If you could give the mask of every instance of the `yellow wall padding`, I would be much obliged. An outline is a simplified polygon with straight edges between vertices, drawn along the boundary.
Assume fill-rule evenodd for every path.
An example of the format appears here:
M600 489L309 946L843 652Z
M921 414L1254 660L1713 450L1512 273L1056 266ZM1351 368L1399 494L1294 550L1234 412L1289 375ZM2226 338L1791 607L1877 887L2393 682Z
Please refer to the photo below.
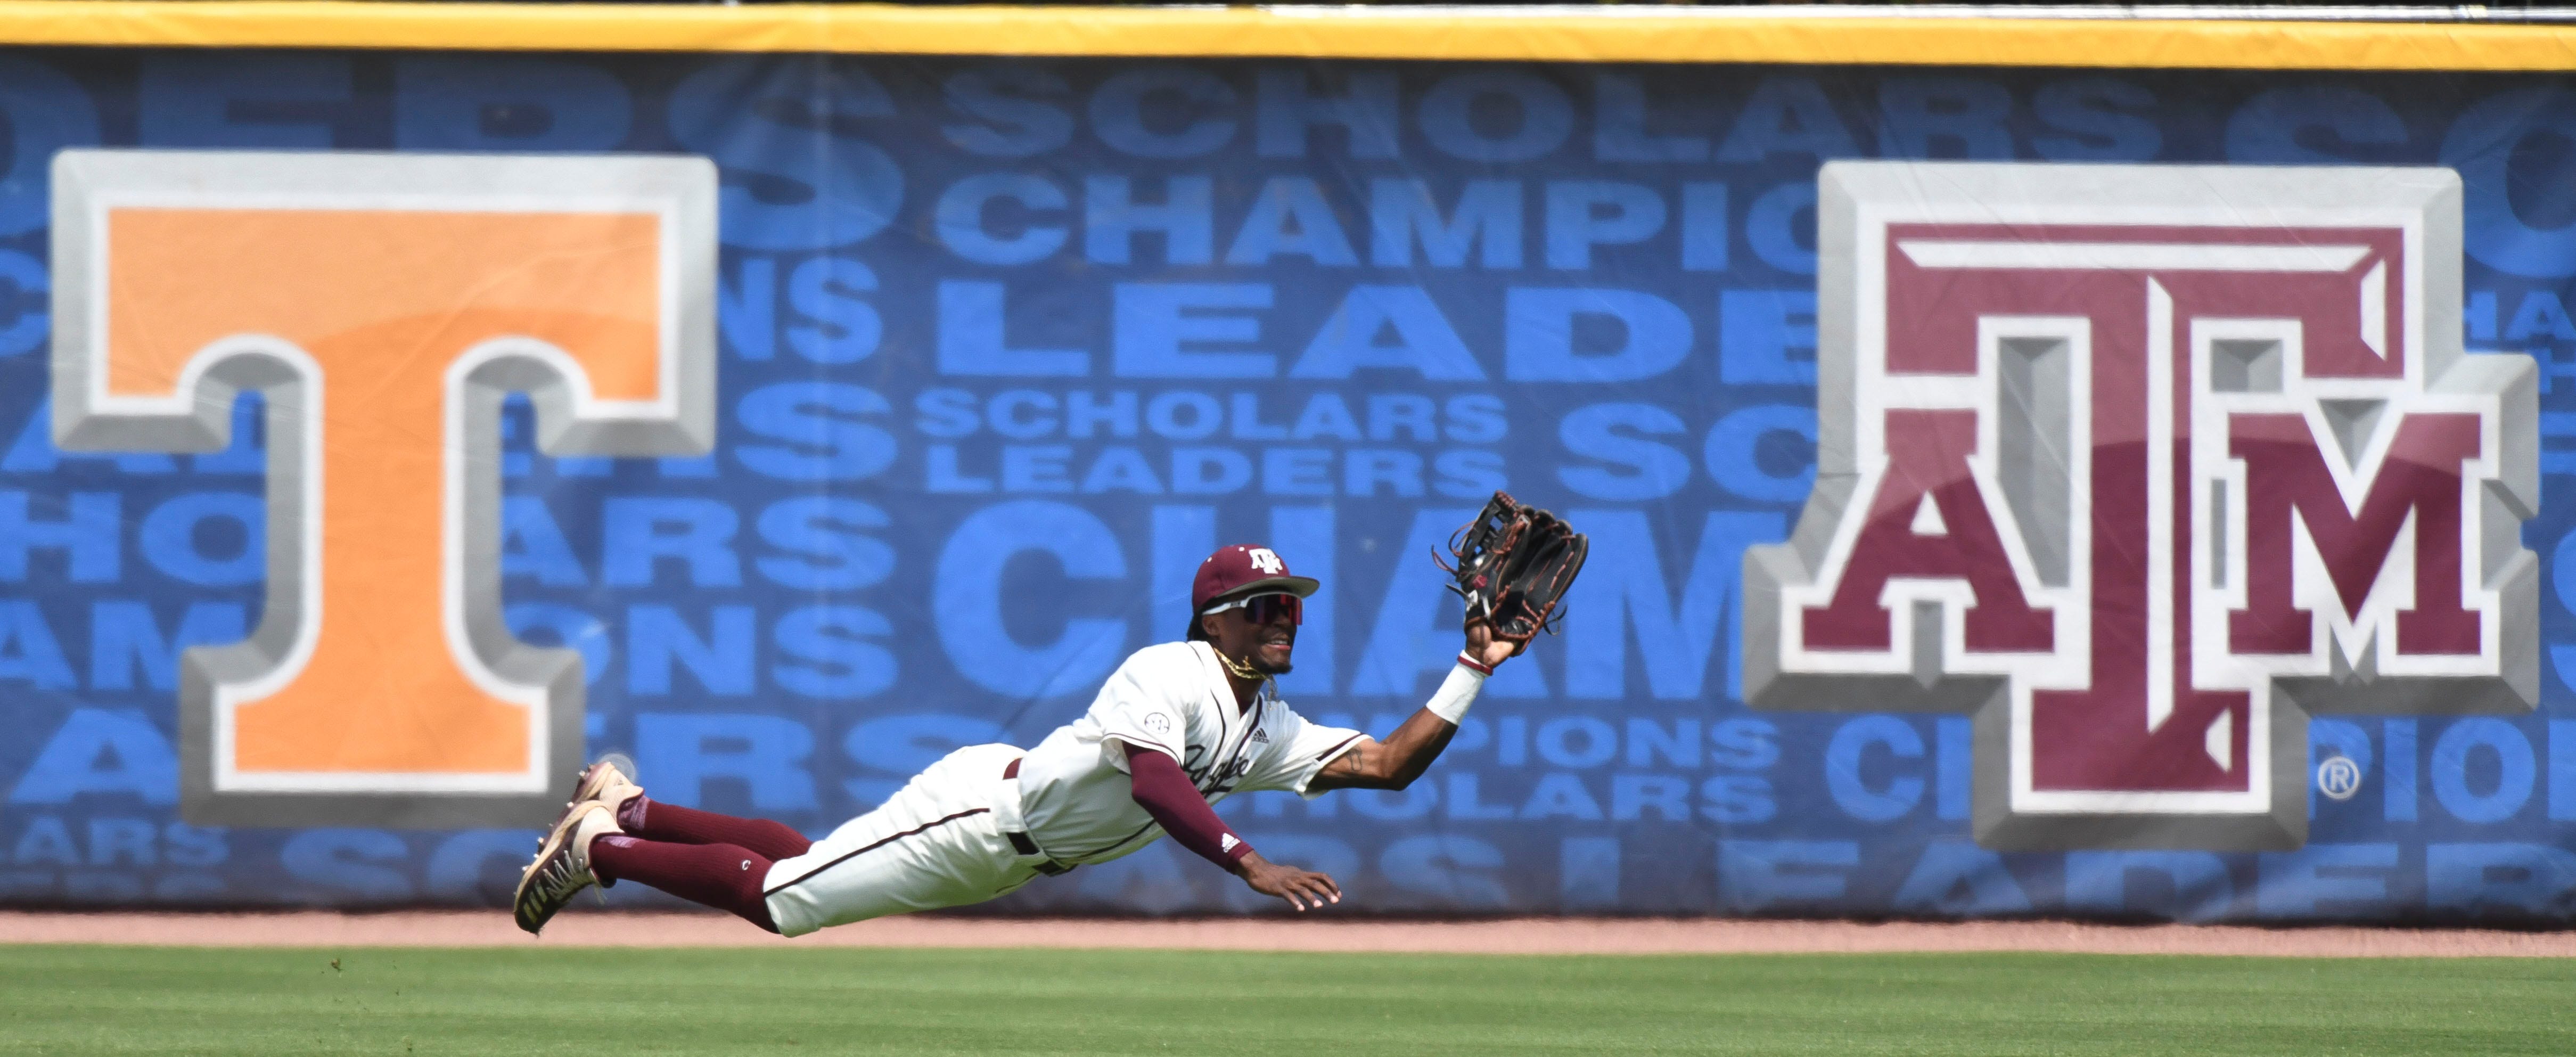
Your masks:
M1589 11L1496 9L908 7L877 5L680 6L357 3L328 0L210 0L206 2L120 2L116 0L0 0L0 43L113 46L380 48L606 51L812 52L968 55L1272 57L1547 61L1973 65L2083 67L2492 71L2576 69L2576 27L2484 24L1770 15L1760 9L1601 8Z

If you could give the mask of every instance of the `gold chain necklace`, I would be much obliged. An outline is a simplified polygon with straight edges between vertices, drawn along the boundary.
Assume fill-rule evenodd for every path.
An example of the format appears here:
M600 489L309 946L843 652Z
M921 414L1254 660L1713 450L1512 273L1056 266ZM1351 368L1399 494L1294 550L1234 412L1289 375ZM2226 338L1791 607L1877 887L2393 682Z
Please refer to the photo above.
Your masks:
M1238 662L1211 645L1211 650L1230 674L1239 679L1258 682L1266 680L1266 676L1246 663Z

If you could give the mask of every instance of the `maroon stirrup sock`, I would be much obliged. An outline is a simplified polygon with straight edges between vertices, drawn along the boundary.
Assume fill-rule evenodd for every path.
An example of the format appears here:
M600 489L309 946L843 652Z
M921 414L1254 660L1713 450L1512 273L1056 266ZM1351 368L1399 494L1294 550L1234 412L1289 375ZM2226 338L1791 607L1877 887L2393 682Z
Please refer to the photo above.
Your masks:
M686 844L641 839L621 834L605 834L594 840L588 853L592 870L602 882L633 880L690 901L731 912L772 933L779 932L767 909L763 887L772 860L745 848L726 843Z
M617 813L618 826L629 835L655 841L702 845L728 844L747 849L773 861L804 855L812 843L794 829L767 819L748 819L652 801L648 795L638 794L621 805Z

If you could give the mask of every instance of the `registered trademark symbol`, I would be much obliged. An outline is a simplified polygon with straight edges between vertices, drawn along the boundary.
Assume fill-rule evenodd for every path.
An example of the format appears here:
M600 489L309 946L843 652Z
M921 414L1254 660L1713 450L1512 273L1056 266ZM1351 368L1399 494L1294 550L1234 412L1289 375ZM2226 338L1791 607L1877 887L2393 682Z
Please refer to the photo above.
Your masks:
M2335 754L2322 761L2316 770L2316 784L2319 792L2336 801L2348 801L2359 791L2363 778L2360 766L2350 758Z

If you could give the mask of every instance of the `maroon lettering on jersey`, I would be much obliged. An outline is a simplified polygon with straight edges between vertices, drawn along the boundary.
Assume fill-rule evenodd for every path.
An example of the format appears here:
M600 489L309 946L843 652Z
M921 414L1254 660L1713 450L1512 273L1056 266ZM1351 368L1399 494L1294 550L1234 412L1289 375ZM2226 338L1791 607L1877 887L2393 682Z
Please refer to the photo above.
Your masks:
M2306 716L2318 712L2526 711L2537 701L2536 556L2520 547L2518 528L2538 507L2535 385L2527 357L2467 355L2459 346L2459 183L2447 170L1836 162L1820 176L1820 483L1790 543L1747 553L1744 687L1758 708L1949 709L1976 714L1975 835L1993 847L2181 846L2232 849L2294 847L2305 838Z

